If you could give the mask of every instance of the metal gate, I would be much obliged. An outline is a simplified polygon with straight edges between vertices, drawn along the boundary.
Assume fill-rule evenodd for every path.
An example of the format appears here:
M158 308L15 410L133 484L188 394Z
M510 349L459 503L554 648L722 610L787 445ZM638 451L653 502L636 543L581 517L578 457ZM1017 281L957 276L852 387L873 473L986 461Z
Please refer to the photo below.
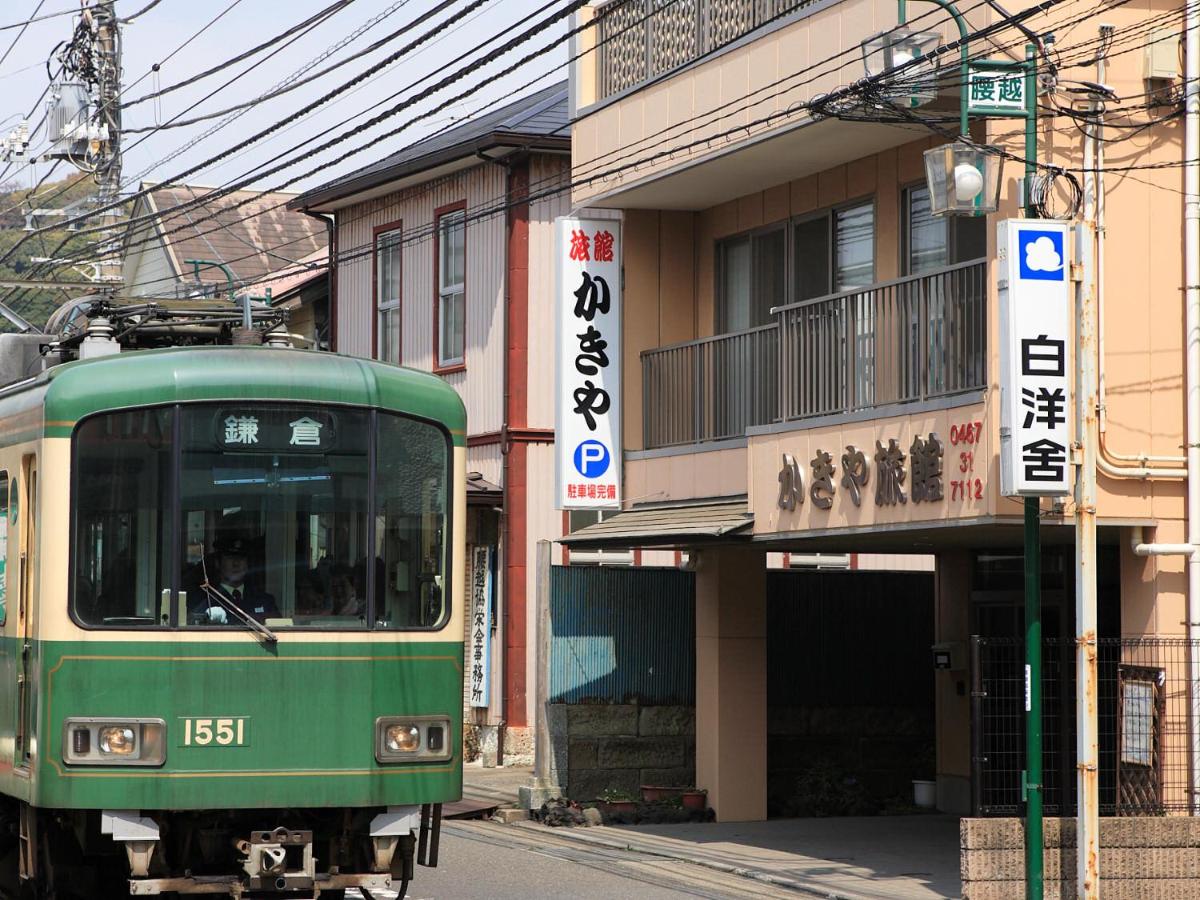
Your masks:
M1200 646L1185 639L1099 639L1097 647L1099 675L1099 768L1101 815L1153 815L1192 811L1189 789L1188 744L1188 661ZM975 813L982 816L1012 816L1021 814L1025 742L1024 713L1024 640L1019 638L976 638L972 638L972 775ZM1045 813L1052 816L1073 814L1076 796L1075 693L1075 641L1054 638L1043 641L1043 752Z

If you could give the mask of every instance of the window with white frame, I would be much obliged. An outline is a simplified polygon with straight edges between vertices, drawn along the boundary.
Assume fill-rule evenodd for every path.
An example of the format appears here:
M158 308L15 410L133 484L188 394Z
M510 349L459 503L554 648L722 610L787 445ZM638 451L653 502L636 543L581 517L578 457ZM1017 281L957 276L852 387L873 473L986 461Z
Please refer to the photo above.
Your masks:
M460 209L442 215L438 219L438 317L437 327L438 341L437 363L440 368L461 365L465 362L465 254L465 211Z
M628 565L632 565L634 561L633 550L580 550L570 549L569 554L569 564ZM573 533L587 526L595 524L615 514L618 510L570 510L568 516L568 532Z
M401 270L402 260L401 229L395 229L379 233L375 239L376 319L375 330L376 338L375 357L382 361L400 363Z

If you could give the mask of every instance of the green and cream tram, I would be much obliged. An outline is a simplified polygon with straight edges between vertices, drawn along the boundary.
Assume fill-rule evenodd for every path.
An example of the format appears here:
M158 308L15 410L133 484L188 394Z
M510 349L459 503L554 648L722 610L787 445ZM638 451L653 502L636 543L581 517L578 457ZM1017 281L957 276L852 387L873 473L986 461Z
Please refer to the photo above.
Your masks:
M0 390L0 811L0 893L49 898L203 894L238 897L340 897L349 888L405 890L416 862L435 864L441 804L461 796L462 613L465 433L464 408L453 390L431 375L332 354L263 347L202 346L111 354L58 365Z

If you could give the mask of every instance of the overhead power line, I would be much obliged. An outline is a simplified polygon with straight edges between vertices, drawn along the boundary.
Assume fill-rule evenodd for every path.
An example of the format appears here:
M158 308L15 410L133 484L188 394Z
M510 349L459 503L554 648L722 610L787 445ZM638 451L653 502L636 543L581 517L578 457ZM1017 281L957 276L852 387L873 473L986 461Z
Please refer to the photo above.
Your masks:
M279 128L304 115L346 90L366 75L360 74L319 98L298 111L248 137L232 147L157 184L156 188L180 183L189 176L204 169L239 150L269 135ZM408 43L397 54L393 54L396 58L422 44L445 28L453 20L445 20ZM567 12L557 13L525 34L530 36L584 4L587 0L572 0ZM370 127L395 113L399 108L394 109L380 115L363 127ZM474 0L467 8L455 15L461 16L487 0ZM148 194L150 190L139 190L123 201L135 200ZM78 224L91 216L81 216L63 223L63 225ZM80 233L93 233L97 228L80 229ZM348 134L335 139L333 144L352 136ZM195 201L179 205L189 207L198 205ZM455 0L446 0L438 7L445 7ZM458 72L442 81L454 81ZM215 194L207 194L203 199L213 199ZM232 187L224 192L229 193L240 188ZM317 148L314 152L320 152L322 148Z
M20 29L8 48L0 58L0 65L3 65L24 34L30 23L26 22ZM37 7L32 12L35 17L47 0L39 0Z
M314 15L265 41L235 56L177 83L122 103L122 108L126 109L151 99L159 98L180 89L191 85L255 55L264 50L313 25L322 21L336 11L349 5L354 0L338 0ZM133 129L125 129L128 134Z
M724 131L675 146L650 156L626 161L616 166L582 179L568 179L565 183L526 195L511 203L503 200L483 205L468 213L467 220L474 221L502 213L512 205L533 202L624 173L678 152L685 151L721 138L743 133L759 125L765 125L782 118L796 115L810 104L798 104L792 108L777 111L748 123L740 123ZM411 231L400 238L402 246L430 238L436 231L436 223L431 223L425 227ZM826 96L849 95L862 90L864 85L893 78L894 72L864 80L830 94ZM356 253L348 255L339 247L337 262L342 263L371 253L374 245L362 245ZM1027 10L1021 18L1026 19L1069 0L1047 0L1037 7ZM1010 24L994 23L970 38L992 35ZM281 277L280 271L258 279L248 280L246 284L259 283ZM956 42L939 49L938 53L948 53L958 49Z
M449 23L447 22L435 29L428 32L416 41L410 42L407 48L411 49L423 43L433 37ZM17 250L31 235L28 233L21 237L0 259L0 263L8 261ZM250 141L243 141L236 147L231 150L226 152L227 155L238 150L248 145L259 138L265 136L279 126L273 126L258 135ZM397 3L369 22L368 25L374 25L383 18L392 13L396 9L405 4L403 3ZM199 169L211 164L210 160L200 166L189 170L185 175L177 176L177 178L186 177L186 174L191 174ZM233 8L240 0L235 0L221 13L223 14ZM70 226L71 222L56 223L56 229ZM427 20L429 13L418 18L413 22L419 22ZM59 243L59 249L66 245L67 239L65 238ZM364 31L366 26L354 35L355 38ZM193 35L189 40L185 42L181 47L190 42L197 35ZM443 4L436 8L439 9L446 8L447 4ZM91 214L76 220L77 222L81 219L90 218ZM465 12L460 14L455 18L460 18ZM319 104L312 104L313 109ZM96 210L93 212L100 212L104 210ZM39 229L39 231L44 231L49 229ZM410 29L414 23L410 23ZM213 24L210 21L209 25ZM209 27L206 24L205 28ZM480 5L478 3L474 5Z
M351 154L347 154L337 160L327 163L323 164L321 168L326 168L335 164L346 156L351 155L354 153L361 152L369 147L372 144L368 144L362 147L361 147L356 150L351 152ZM218 192L215 191L210 193L199 199L199 204L197 205L202 205L205 201L210 200L214 198ZM239 207L259 197L268 192L266 191L258 193L254 196L246 198L245 200L238 204ZM527 57L512 67L505 71L511 71L515 68L527 62L530 57ZM445 104L437 108L439 109L451 103L455 102L463 96L467 94L462 94L457 97L453 98ZM407 127L420 118L424 116L419 116L415 119L411 120L399 129L397 131L401 130ZM228 193L237 188L239 185L230 183L229 189L224 192ZM181 226L166 233L168 234L175 233L175 231L182 230L185 226ZM306 157L310 155L314 152L319 152L319 150L323 148L317 148L317 150L311 151L306 151L305 154ZM206 221L215 217L214 215L210 215L200 220L201 222ZM835 54L831 59L838 57L836 56L844 55L844 53L849 51L844 51L840 54ZM437 109L430 111L424 115L429 115L435 113ZM229 212L228 208L220 210L222 214ZM479 88L476 87L465 93L472 93ZM561 40L566 41L569 37L569 35L565 35ZM389 135L384 135L379 139L382 139L396 132L390 132ZM720 48L715 48L713 52L715 52ZM543 48L543 52L549 48ZM534 55L540 55L540 51L539 53ZM821 64L813 64L816 66ZM920 17L916 17L917 19L922 18ZM144 239L149 241L149 238ZM544 75L538 77L545 77ZM297 177L304 177L303 175ZM197 221L194 219L193 223ZM304 173L307 174L313 174L311 173ZM464 57L460 57L461 60ZM277 160L280 157L276 157ZM148 218L147 216L142 218ZM180 204L183 205L188 205L186 204ZM284 205L282 204L276 204L279 205ZM811 69L812 67L808 67ZM311 142L311 138L309 142Z
M35 15L24 21L4 25L0 25L0 31L4 31L16 29L25 29L31 24L42 21L69 16L74 16L80 13L80 9L71 9L39 16Z
M741 128L746 126L739 126L739 128L732 129L731 132L735 133L741 130ZM1046 9L1056 4L1044 4ZM947 45L952 49L955 45ZM679 149L680 148L673 148L672 152ZM1008 23L998 23L1003 26ZM272 277L278 277L278 274L276 274ZM757 124L756 122L751 124Z
M152 0L147 5L129 16L119 18L120 24L129 24L131 23L160 4L163 0Z
M167 156L152 163L146 168L122 182L122 189L137 183L152 169L176 158L201 141L220 130L239 117L240 113L231 117L198 137L191 139ZM327 57L358 37L369 28L407 4L411 0L399 0L371 19L357 30L333 45L308 64L296 72L301 73ZM47 196L38 195L45 203L51 203L67 191L70 186L66 186ZM188 38L175 52L182 48L216 20L215 18L202 28L200 32ZM9 252L0 258L0 263L4 263L23 241L11 248ZM153 72L153 67L134 83L138 83ZM143 138L127 149L133 149L147 138ZM221 15L233 8L232 4L223 11ZM286 83L290 79L286 79L279 84Z
M386 45L404 34L413 27L422 24L460 0L444 0L440 4L424 13L412 22L356 53L300 80L251 100L186 120L176 121L158 128L175 128L188 126L256 105L295 90L315 80ZM409 48L404 48L396 53L382 59L354 78L347 86L351 86L382 70L403 56ZM465 15L488 0L478 0L456 15ZM126 129L126 133L134 134L155 129L143 128Z

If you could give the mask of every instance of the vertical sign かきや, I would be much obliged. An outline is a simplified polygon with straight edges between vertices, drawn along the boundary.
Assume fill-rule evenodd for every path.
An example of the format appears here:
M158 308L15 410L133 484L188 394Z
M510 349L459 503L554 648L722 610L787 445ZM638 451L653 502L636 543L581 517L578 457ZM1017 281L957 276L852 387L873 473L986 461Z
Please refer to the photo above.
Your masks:
M618 220L564 217L557 220L556 261L556 487L557 509L617 508L620 502L621 334L621 232Z
M489 707L492 571L492 548L487 545L475 545L473 554L471 574L470 673L470 706L475 707Z
M1057 496L1071 493L1070 449L1073 412L1070 378L1072 304L1067 247L1070 233L1067 223L1025 219L999 222L998 252L1001 347L1001 493L1007 496Z

